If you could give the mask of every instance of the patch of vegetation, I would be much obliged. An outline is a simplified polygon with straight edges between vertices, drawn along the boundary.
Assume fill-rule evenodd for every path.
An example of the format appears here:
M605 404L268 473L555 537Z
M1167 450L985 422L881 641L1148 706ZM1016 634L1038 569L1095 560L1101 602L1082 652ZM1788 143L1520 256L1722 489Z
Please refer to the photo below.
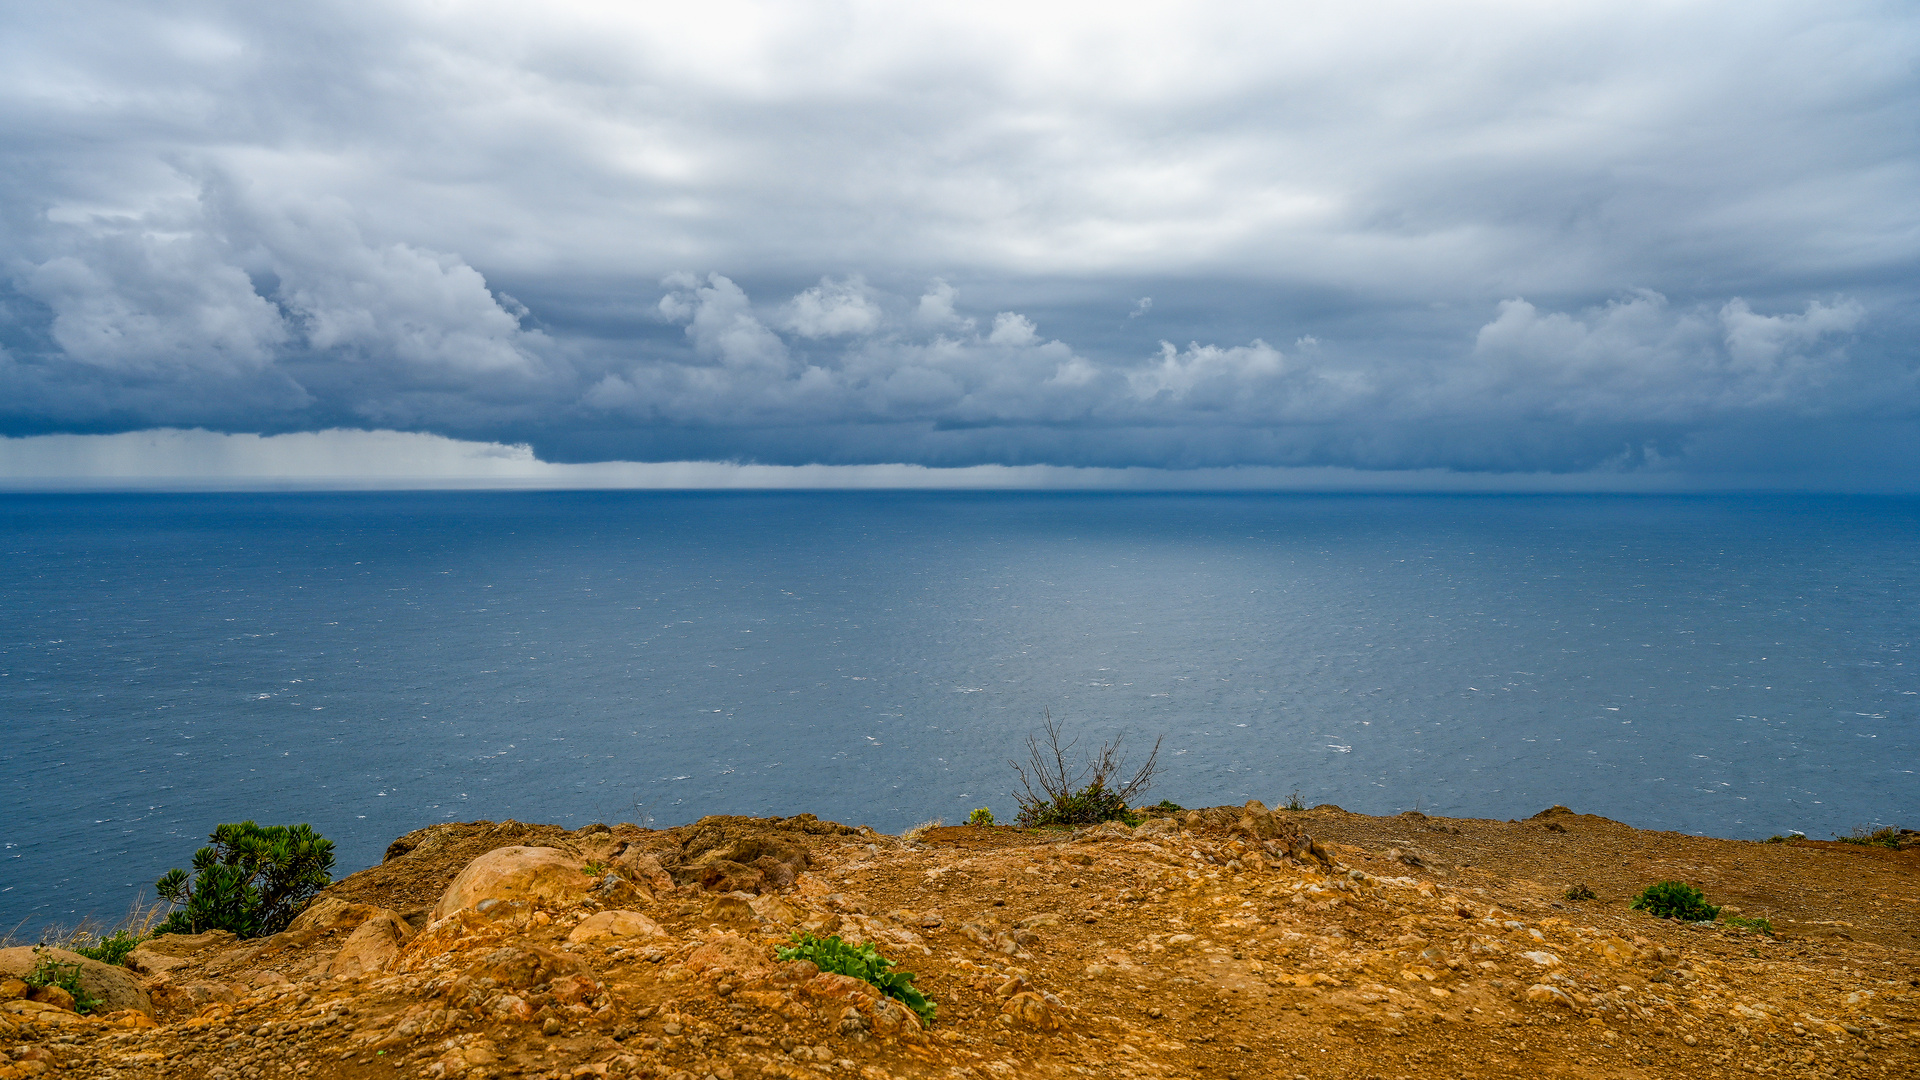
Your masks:
M1763 934L1770 937L1774 935L1774 930L1769 920L1759 917L1747 917L1736 915L1730 915L1724 921L1724 925L1732 928L1746 930Z
M251 820L218 826L209 837L214 843L194 853L191 884L186 871L175 868L155 882L160 898L183 909L172 911L157 933L197 933L213 929L228 930L242 939L279 933L317 892L330 883L334 862L333 845L306 824L262 827Z
M606 863L595 860L587 862L582 866L582 871L586 876L597 879L602 878L608 873L610 868Z
M1069 765L1069 757L1078 739L1062 742L1062 728L1047 715L1041 735L1028 735L1028 763L1012 762L1023 788L1014 794L1020 806L1018 819L1023 828L1089 825L1111 820L1137 826L1141 819L1128 808L1150 786L1158 772L1157 756L1162 740L1157 740L1144 765L1127 777L1119 737L1101 745L1097 752L1083 756L1078 766Z
M1857 826L1848 836L1835 836L1839 842L1863 846L1879 846L1895 850L1901 849L1904 830L1897 827L1889 826L1876 829L1869 829L1865 826Z
M122 928L107 936L86 944L76 942L69 947L71 951L100 962L112 965L121 965L126 957L138 944L146 939L146 935L139 935Z
M1562 895L1564 900L1575 902L1592 901L1599 897L1585 882L1565 890Z
M789 945L776 947L776 956L781 961L804 960L812 962L823 972L831 972L863 980L909 1007L929 1026L935 1022L937 1006L912 986L914 974L896 970L893 962L881 956L871 944L851 945L835 935L817 939L810 933L795 931Z
M919 843L928 832L943 825L943 819L936 818L915 825L904 831L901 835L901 840L906 843Z
M1297 788L1290 794L1284 809L1291 811L1304 811L1306 807L1303 801L1302 794Z
M0 937L0 948L34 945L64 949L107 964L121 964L128 953L141 942L152 936L155 927L166 913L164 904L146 902L136 896L125 916L110 928L90 916L71 926L56 923L43 926L36 935L26 939L17 935L18 927Z
M1155 811L1170 813L1185 811L1185 807L1170 800L1164 799L1148 808Z
M1700 890L1684 882L1671 880L1659 882L1644 889L1631 903L1631 908L1645 911L1657 917L1694 922L1708 922L1717 918L1720 908L1706 903L1704 895Z
M995 822L993 813L989 807L981 807L973 810L968 817L967 824L973 826L992 826Z
M1805 840L1805 834L1797 831L1790 831L1788 834L1782 835L1777 834L1768 838L1765 843L1788 843L1799 840Z
M77 963L62 963L50 956L41 956L33 967L22 979L32 987L58 986L73 997L76 1012L87 1015L104 1002L91 996L80 981L81 965Z

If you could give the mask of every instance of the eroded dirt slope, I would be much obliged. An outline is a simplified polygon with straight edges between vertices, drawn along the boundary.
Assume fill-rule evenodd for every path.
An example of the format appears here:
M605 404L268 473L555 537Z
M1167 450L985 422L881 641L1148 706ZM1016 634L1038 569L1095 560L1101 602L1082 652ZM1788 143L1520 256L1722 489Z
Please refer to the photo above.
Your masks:
M1920 973L1912 947L1920 877L1909 854L1817 844L1767 845L1647 832L1561 810L1519 823L1351 815L1330 807L1292 814L1255 806L1207 811L1073 834L940 828L911 843L814 819L712 819L674 830L480 823L434 826L398 841L385 864L341 881L287 933L256 943L209 937L136 953L155 1014L94 1023L39 1003L11 1002L0 1016L0 1080L41 1073L129 1077L664 1077L1182 1077L1920 1075ZM861 984L774 959L773 948L798 927L872 943L909 970L940 1009L931 1028ZM1626 908L1630 892L1663 876L1695 880L1714 898L1776 921L1780 936L1665 922ZM450 895L489 898L430 918ZM1600 899L1570 903L1562 891L1584 881Z

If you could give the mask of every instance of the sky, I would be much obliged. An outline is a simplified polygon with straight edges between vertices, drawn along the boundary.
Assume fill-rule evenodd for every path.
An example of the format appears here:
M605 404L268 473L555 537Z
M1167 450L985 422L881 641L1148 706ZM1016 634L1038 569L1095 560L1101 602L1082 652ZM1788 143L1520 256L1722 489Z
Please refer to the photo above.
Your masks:
M1920 492L1920 7L1889 3L966 3L225 3L0 3L0 483L440 481L471 484L1153 486L1644 489L1769 487Z

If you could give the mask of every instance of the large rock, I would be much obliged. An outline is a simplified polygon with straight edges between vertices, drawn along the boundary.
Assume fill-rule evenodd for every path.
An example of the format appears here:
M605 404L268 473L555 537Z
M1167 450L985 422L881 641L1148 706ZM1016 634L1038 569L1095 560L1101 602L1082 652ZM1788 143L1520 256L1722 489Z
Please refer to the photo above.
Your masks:
M810 867L811 858L805 846L764 826L725 819L701 819L683 842L679 865L673 872L674 879L683 883L696 883L709 890L721 892L741 891L757 893L767 889L779 890L792 887L798 875Z
M471 861L447 888L428 917L435 921L463 908L470 908L487 899L518 899L555 906L572 901L586 894L596 883L583 872L581 863L555 848L511 846L492 850Z
M153 1008L149 995L139 985L133 973L124 968L111 966L63 949L22 946L0 950L0 977L24 978L46 956L58 963L79 965L79 981L86 992L102 1003L95 1011L103 1013L131 1009L151 1017Z
M643 885L656 892L670 892L676 885L657 856L637 848L630 848L613 860L613 868L628 880Z
M412 928L394 912L379 910L373 915L363 920L347 939L341 949L328 964L327 974L337 977L358 977L385 970L400 953L401 948L413 932Z
M634 937L663 938L668 936L666 931L644 914L628 910L609 910L592 915L576 926L566 939L570 944L606 938Z
M125 962L126 966L143 975L157 975L185 965L197 954L230 946L238 940L233 933L223 930L212 930L198 934L163 934L142 942L129 953Z
M494 979L494 985L509 989L527 989L566 975L581 975L591 979L595 978L591 969L577 958L538 947L516 945L497 948L479 956L470 973L473 977Z
M734 934L723 934L696 948L685 960L685 966L696 973L719 974L750 971L756 968L771 966L774 961L771 949Z
M336 931L350 931L372 917L386 910L376 905L350 902L334 897L322 897L312 903L290 922L286 932L293 933Z

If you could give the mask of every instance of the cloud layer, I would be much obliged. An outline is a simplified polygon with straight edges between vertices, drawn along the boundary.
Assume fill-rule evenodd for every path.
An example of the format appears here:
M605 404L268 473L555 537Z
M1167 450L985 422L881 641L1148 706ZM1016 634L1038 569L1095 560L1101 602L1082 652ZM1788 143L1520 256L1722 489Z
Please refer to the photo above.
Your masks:
M281 13L247 5L74 4L25 12L0 47L0 435L113 432L172 426L261 433L387 428L530 446L544 459L983 466L1767 473L1818 486L1905 484L1920 456L1919 275L1920 19L1880 5L1372 5L970 6L961 14L870 4L656 6L320 3Z

